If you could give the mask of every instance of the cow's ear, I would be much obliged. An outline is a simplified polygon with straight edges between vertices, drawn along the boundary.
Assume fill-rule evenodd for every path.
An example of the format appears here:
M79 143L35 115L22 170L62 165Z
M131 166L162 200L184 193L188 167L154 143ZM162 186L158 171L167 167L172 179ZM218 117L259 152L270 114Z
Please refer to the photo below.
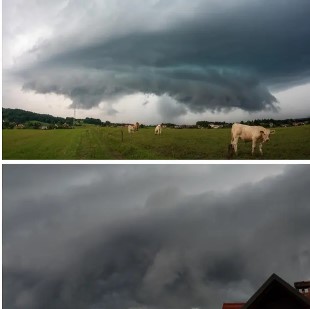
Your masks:
M270 130L270 134L275 134L275 130Z

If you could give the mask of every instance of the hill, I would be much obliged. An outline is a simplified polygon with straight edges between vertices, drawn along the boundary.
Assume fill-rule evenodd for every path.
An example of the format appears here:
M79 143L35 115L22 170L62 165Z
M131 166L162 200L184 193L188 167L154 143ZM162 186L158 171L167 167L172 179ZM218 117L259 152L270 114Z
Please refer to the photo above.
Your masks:
M75 125L79 124L84 123L88 124L103 125L102 121L100 119L88 118L76 120L72 117L67 117L65 118L61 117L57 117L47 114L41 114L23 110L22 109L18 109L2 108L2 112L3 126L5 122L9 127L9 124L19 125L20 124L25 124L31 122L38 122L44 124L58 124L62 125L66 123L70 125Z
M46 114L40 114L20 109L18 109L2 108L2 119L5 121L11 122L15 122L17 124L23 124L29 121L39 121L39 122L52 124L57 123L65 123L67 119L60 117L56 117Z

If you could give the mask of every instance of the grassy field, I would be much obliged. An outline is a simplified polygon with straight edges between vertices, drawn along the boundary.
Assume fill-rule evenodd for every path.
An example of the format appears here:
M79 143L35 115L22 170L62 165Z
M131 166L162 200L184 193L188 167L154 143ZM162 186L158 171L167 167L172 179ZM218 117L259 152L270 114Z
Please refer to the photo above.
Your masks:
M80 128L64 130L2 130L2 142L3 160L10 160L28 159L35 160L81 160L85 159L90 160L138 160L164 160L222 160L227 159L227 147L230 141L230 129L164 129L162 136L155 136L153 128L144 128L130 136L124 128L122 141L122 128L110 128L89 126ZM305 126L284 128L276 128L276 134L271 136L271 141L263 145L264 156L260 156L258 152L252 157L250 143L239 142L238 148L239 154L232 159L275 160L289 159L300 160L310 159L310 125Z

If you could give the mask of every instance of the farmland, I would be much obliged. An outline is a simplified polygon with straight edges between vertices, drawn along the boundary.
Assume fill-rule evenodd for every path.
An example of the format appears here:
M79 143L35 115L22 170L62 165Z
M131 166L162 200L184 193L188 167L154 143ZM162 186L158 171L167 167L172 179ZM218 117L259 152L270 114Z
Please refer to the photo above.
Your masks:
M4 160L131 160L222 160L227 159L227 147L230 141L230 129L164 129L161 136L154 136L154 128L143 128L133 134L128 134L126 128L116 128L92 126L87 126L74 129L50 130L16 129L12 130L6 129L2 131L2 154ZM263 160L310 160L310 125L297 127L276 128L276 134L271 136L271 141L263 145L264 156L260 156L257 149L255 156L251 156L251 144L240 141L238 147L238 157L234 157L233 160Z

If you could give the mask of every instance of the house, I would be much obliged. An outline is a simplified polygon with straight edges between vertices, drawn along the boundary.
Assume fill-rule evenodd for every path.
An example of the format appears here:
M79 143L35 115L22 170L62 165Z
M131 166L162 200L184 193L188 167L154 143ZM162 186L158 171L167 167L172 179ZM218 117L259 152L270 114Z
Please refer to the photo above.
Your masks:
M293 122L292 125L295 126L302 126L306 124L303 122Z
M310 300L310 281L303 281L301 282L296 282L294 283L294 287L301 293L305 296L309 298Z
M304 282L296 282L294 288L274 273L254 294L246 303L224 303L222 309L310 309L310 281Z
M219 125L211 123L210 125L209 123L209 127L213 129L223 128L223 125Z

